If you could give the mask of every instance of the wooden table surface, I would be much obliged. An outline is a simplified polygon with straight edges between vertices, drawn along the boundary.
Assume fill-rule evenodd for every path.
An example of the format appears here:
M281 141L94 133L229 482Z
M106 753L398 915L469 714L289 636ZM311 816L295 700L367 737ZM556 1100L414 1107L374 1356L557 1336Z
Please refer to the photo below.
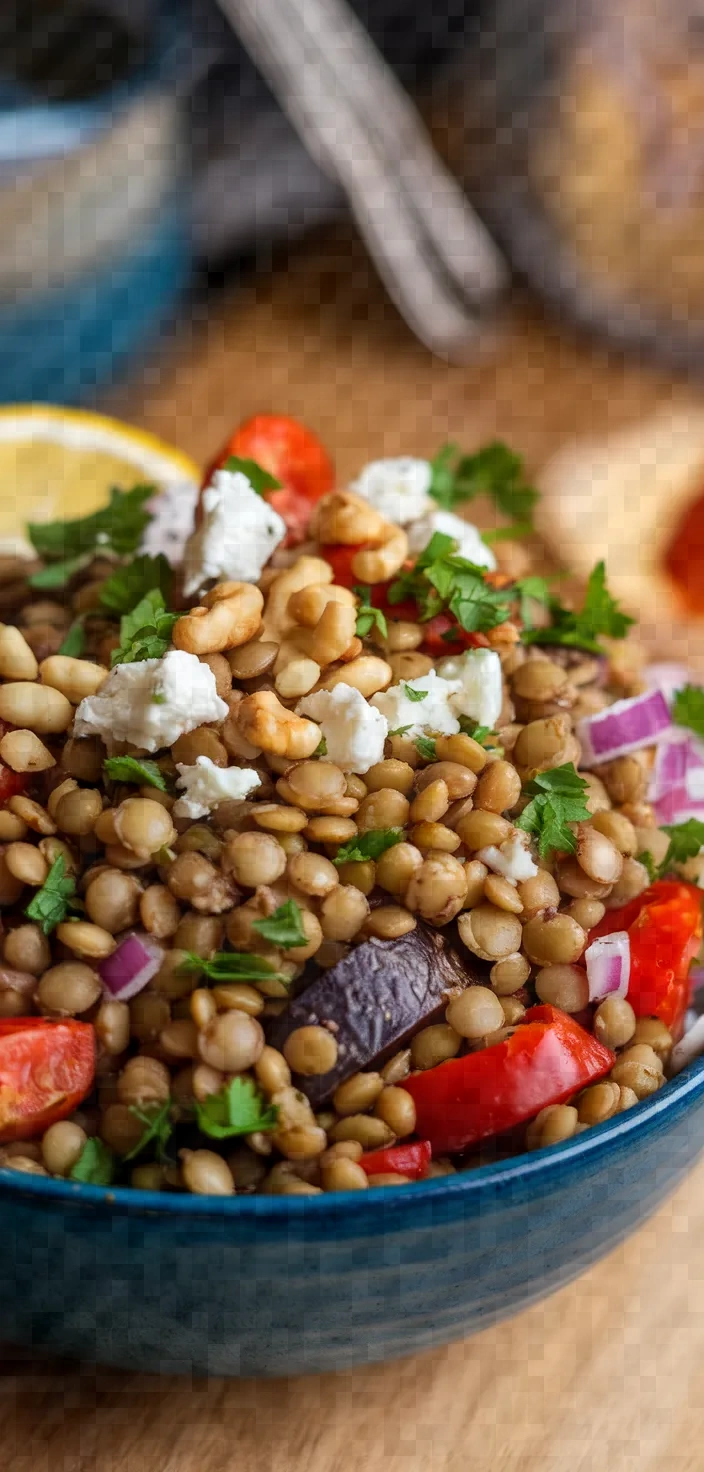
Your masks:
M465 1342L403 1362L334 1375L275 1382L198 1381L133 1375L6 1352L0 1383L0 1464L4 1472L656 1472L701 1472L704 1462L701 1433L704 1416L704 1162L647 1226L586 1276L512 1321ZM443 365L416 345L388 307L354 244L344 232L320 241L266 278L212 302L169 351L111 401L110 407L171 439L202 460L241 416L268 407L302 416L323 435L346 474L377 454L429 453L450 437L468 446L495 434L511 440L534 466L565 438L633 420L673 397L685 400L695 392L652 372L608 361L601 351L565 335L520 303L485 360L466 370Z

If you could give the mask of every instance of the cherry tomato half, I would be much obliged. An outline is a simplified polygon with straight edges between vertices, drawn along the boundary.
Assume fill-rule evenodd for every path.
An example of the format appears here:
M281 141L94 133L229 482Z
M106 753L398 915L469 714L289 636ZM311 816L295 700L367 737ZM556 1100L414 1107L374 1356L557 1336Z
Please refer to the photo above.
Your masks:
M0 1021L0 1143L41 1135L51 1124L69 1115L92 1088L95 1069L95 1043L93 1027L71 1019L56 1021L44 1018L30 1017Z
M334 466L324 447L313 432L294 419L279 415L257 414L240 425L208 467L203 480L204 487L209 483L214 472L232 456L255 461L281 482L281 489L268 492L266 498L288 524L291 542L303 540L314 504L335 486Z

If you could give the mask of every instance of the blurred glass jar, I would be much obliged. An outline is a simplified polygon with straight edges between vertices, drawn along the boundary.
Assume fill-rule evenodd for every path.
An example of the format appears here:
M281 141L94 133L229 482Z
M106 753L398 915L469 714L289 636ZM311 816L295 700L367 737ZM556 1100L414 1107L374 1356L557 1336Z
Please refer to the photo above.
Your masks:
M652 351L676 364L704 367L704 0L494 0L485 13L483 42L476 51L470 97L470 188L519 271L547 297L621 344Z

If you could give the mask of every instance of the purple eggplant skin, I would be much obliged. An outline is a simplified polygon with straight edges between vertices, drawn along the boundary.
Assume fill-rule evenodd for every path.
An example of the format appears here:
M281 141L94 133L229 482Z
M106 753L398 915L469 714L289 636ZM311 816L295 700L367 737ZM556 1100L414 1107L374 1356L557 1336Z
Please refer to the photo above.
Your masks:
M281 1051L289 1035L299 1027L316 1024L329 1028L338 1042L338 1057L334 1068L324 1075L312 1077L296 1076L295 1083L316 1109L328 1103L338 1085L358 1070L378 1065L403 1046L420 1027L443 1019L447 997L473 982L487 981L466 952L461 956L444 935L420 923L414 931L399 939L384 942L373 938L352 949L336 966L325 971L280 1014L264 1021L267 1043Z

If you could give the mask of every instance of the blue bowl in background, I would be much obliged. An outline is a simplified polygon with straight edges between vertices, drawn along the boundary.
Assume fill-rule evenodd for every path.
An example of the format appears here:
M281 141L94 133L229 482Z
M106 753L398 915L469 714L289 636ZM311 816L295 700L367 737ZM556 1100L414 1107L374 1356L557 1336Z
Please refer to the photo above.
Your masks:
M704 1060L699 1060L651 1099L564 1144L498 1164L413 1186L306 1197L212 1198L92 1187L0 1170L0 1336L41 1349L142 1371L266 1377L337 1370L393 1358L456 1340L509 1316L576 1277L646 1220L692 1165L704 1146Z

